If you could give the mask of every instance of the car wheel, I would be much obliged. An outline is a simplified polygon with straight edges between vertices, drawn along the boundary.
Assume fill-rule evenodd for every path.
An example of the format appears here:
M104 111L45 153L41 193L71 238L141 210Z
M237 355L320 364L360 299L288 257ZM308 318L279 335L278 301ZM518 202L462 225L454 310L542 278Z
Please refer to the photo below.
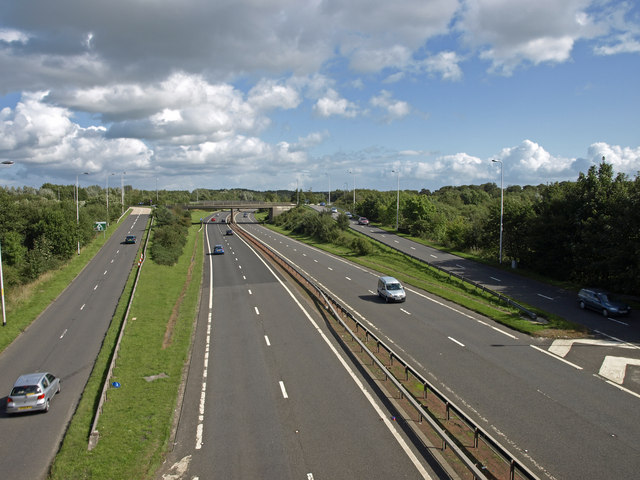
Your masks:
M609 313L607 309L603 309L602 313L604 317L608 317L609 315Z
M585 305L584 301L580 301L579 303L579 307L582 309L585 309Z
M46 413L49 411L50 407L50 399L47 399L45 404L45 408L44 408L43 412Z

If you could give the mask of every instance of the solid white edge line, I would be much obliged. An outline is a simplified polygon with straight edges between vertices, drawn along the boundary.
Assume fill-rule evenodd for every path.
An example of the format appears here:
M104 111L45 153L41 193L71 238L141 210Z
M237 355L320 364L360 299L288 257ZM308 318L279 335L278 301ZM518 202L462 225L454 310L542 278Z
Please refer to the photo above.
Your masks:
M583 368L560 357L548 351L534 345L530 345L530 347L535 349L555 359L567 364L568 365L574 368L579 370L583 370Z
M640 398L640 394L639 394L628 389L605 378L605 382L625 392L638 398Z
M260 255L244 240L242 240L272 274L298 306L303 313L325 342L369 402L385 425L414 465L424 480L432 480L432 478L410 448L397 430L397 427L387 417L373 397L367 390L355 373L347 363L307 311L300 303L290 290Z

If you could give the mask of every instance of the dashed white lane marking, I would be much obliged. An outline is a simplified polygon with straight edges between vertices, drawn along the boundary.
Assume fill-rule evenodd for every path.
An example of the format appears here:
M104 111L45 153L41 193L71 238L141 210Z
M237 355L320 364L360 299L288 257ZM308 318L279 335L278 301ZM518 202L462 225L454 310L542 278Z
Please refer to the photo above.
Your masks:
M350 278L351 277L345 276L345 280L346 279L349 281L353 280Z
M465 347L465 345L459 341L454 338L449 336L448 338L453 342L457 344L462 347Z
M250 295L252 295L252 291L250 288L248 291L249 296Z
M502 281L498 278L490 276L491 279L498 282L500 282Z
M288 399L288 395L283 381L279 381L279 385L283 396L285 399Z
M62 339L65 335L67 333L68 329L65 329L62 333L59 338Z
M406 310L402 308L399 309L404 313L408 315L411 315L411 313Z
M103 274L104 275L106 275L107 274L107 270L105 270Z
M553 300L553 298L545 295L541 294L538 293L537 295L548 300Z
M268 336L266 335L264 336L265 340L267 346L271 346L271 344Z
M260 315L260 313L258 308L257 306L255 307L254 308L256 315Z
M85 308L86 304L83 304L80 308L81 311Z

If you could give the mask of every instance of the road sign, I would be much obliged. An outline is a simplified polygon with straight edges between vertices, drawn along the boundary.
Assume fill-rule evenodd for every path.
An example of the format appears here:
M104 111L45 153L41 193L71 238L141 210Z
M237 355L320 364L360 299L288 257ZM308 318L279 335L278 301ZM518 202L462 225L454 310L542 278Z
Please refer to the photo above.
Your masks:
M106 222L95 222L94 225L94 230L97 231L106 231L106 226L107 226Z

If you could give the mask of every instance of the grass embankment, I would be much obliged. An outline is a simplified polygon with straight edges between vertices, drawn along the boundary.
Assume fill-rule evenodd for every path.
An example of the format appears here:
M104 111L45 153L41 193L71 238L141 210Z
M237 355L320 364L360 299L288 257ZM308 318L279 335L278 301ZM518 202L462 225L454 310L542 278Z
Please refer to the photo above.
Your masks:
M0 332L0 353L41 314L68 286L102 247L120 225L114 223L109 226L106 232L98 233L92 242L81 249L80 255L76 255L58 269L44 274L35 281L29 284L14 288L6 296L6 314L7 322Z
M529 305L518 302L523 306L534 312L545 321L533 321L527 317L523 317L520 311L500 301L494 296L461 281L393 249L377 241L352 230L343 233L347 236L360 236L369 240L374 247L372 255L356 255L348 247L331 243L322 243L313 238L296 234L271 224L265 224L268 228L354 262L378 272L396 277L404 283L422 289L494 320L515 330L536 336L559 337L582 335L586 333L584 327L567 321L562 318Z
M132 289L135 271L132 273L94 369L52 469L50 479L82 479L105 480L151 478L162 462L170 437L173 415L181 382L182 370L189 353L192 329L198 304L204 258L204 251L198 223L189 229L189 237L183 253L176 265L170 267L157 265L148 258L144 263L111 381L120 382L121 388L110 387L98 425L100 436L97 446L90 452L87 447L91 424L111 355L126 308L126 301ZM197 222L201 215L194 212L191 217ZM161 376L149 382L144 377Z

